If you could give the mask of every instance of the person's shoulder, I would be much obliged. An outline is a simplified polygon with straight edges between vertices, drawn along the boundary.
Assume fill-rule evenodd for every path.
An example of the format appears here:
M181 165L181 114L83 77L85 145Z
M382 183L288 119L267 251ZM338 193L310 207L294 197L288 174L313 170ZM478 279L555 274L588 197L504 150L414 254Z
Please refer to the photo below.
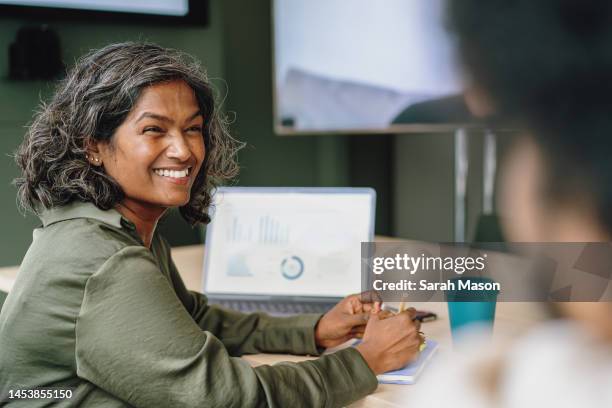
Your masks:
M131 247L140 247L144 249L139 241L125 228L96 219L88 218L73 218L59 221L34 230L33 241L25 256L21 265L21 270L46 274L60 274L66 277L72 273L85 277L93 273L112 257L123 249Z
M47 248L55 255L70 257L76 256L81 257L85 256L108 257L126 247L138 245L138 241L127 232L117 227L95 219L85 218L76 218L58 222L35 231L33 244Z

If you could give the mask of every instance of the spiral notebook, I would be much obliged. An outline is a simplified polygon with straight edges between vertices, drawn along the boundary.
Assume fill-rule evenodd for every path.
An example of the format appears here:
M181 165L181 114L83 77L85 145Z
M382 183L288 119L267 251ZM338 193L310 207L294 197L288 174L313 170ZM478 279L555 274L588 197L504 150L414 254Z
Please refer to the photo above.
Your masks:
M386 384L403 384L408 385L415 384L432 357L436 352L438 348L438 343L428 338L425 349L421 351L417 359L399 370L390 371L377 376L379 383ZM359 343L357 341L353 346Z

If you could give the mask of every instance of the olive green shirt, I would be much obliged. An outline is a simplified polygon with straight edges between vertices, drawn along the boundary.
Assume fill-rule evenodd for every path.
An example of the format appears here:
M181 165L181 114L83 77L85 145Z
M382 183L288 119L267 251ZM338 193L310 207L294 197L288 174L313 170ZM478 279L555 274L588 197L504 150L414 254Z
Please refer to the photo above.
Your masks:
M33 241L23 261L15 283L0 313L0 405L7 401L18 406L44 406L50 404L50 399L25 400L8 398L10 391L54 388L72 391L72 398L60 400L60 406L109 407L135 406L140 407L331 407L342 406L365 396L377 387L376 378L358 351L351 347L310 361L251 367L248 362L236 357L246 353L273 352L279 353L318 354L314 339L314 328L321 315L305 315L281 318L260 314L243 314L207 304L206 296L186 289L170 256L169 245L156 233L149 249L144 246L133 225L115 210L103 211L88 203L75 203L44 212L41 217L44 226L35 230Z

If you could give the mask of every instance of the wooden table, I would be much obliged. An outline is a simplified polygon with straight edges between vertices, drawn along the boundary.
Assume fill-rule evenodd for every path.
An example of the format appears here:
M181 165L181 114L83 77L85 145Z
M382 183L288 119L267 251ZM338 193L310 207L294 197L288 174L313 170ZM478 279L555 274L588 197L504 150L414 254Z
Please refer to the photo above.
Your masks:
M500 302L497 306L496 319L494 329L494 336L500 338L514 337L534 324L543 316L536 304L521 302ZM200 291L202 286L202 279L204 248L203 244L173 248L172 255L176 265L187 287L191 290ZM422 324L422 329L428 337L434 339L440 343L439 354L433 358L444 358L444 354L453 352L446 303L431 302L410 305L418 308L432 311L438 314L438 320ZM374 393L351 405L351 407L402 407L409 404L411 393L418 385L401 385L381 384ZM315 358L311 357L280 354L257 354L242 357L252 365L272 364L283 361L290 361L297 362ZM9 292L17 273L18 267L0 268L0 290ZM422 376L428 375L426 369Z

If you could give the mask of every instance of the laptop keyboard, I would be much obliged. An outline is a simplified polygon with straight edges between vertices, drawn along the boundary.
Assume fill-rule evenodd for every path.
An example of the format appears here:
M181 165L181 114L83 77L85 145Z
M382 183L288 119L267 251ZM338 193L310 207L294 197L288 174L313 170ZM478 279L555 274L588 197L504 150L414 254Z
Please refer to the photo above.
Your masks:
M265 301L238 301L214 299L210 299L208 303L217 304L227 308L246 313L257 312L264 312L273 315L290 315L306 313L324 313L331 309L336 303L303 303L287 302Z

